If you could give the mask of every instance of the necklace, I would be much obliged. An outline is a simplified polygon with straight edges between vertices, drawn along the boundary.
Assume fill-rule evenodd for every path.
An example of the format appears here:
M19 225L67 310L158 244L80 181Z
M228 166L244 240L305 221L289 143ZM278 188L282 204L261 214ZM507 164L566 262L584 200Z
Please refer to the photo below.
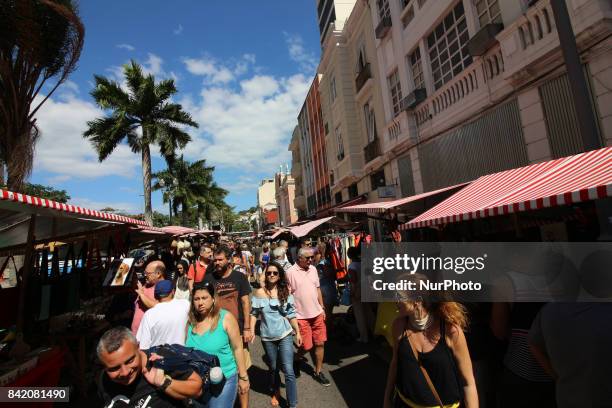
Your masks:
M424 331L428 329L433 321L430 314L428 313L425 317L418 319L412 314L409 315L409 321L412 327L418 331Z

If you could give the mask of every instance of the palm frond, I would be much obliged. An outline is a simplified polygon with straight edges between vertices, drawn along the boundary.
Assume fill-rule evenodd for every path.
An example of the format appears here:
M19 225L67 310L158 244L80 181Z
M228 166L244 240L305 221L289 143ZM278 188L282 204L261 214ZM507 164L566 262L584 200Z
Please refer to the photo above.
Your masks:
M130 105L130 97L120 86L117 82L113 81L101 76L94 75L96 85L90 94L101 108L106 109L123 110Z

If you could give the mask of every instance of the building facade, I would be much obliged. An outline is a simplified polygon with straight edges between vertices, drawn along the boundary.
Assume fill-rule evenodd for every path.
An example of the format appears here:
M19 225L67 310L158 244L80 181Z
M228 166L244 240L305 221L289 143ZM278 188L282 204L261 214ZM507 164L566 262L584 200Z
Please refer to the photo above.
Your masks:
M583 148L550 0L531 1L515 0L401 0L369 0L376 39L377 61L382 75L378 84L382 90L385 115L383 154L391 163L392 178L398 180L401 195L405 196L473 180L482 175L581 152ZM566 2L593 100L602 145L609 144L611 138L610 91L603 78L607 74L609 83L611 62L610 19L612 7L606 0L582 0Z
M288 170L288 164L284 173L282 170L275 175L276 191L276 201L278 208L279 226L287 226L296 222L298 218L298 214L294 204L296 195L295 192L295 182Z
M293 130L291 141L288 149L292 154L291 175L294 181L295 189L294 205L298 219L302 219L306 217L306 201L303 188L303 175L300 142L300 129L297 125Z
M271 218L270 214L277 212L276 193L276 184L274 179L263 179L261 182L257 192L257 206L259 218L259 224L260 230L262 230L269 226ZM277 217L276 215L273 224L277 222Z
M329 32L331 26L334 25L337 29L341 30L344 22L349 16L356 1L357 0L317 0L317 9L318 23L320 35L321 46L323 47L327 33Z

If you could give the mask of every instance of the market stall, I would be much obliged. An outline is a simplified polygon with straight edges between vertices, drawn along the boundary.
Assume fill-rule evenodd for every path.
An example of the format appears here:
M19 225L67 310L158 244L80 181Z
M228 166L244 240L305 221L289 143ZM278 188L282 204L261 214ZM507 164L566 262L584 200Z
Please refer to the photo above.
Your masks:
M86 390L87 346L106 325L103 314L116 292L130 291L137 263L134 259L126 257L130 249L159 240L167 240L170 236L160 229L149 226L143 221L115 214L106 213L0 189L0 308L4 311L0 316L0 386L26 385L48 386L57 385L61 366L69 365L73 381L83 394Z

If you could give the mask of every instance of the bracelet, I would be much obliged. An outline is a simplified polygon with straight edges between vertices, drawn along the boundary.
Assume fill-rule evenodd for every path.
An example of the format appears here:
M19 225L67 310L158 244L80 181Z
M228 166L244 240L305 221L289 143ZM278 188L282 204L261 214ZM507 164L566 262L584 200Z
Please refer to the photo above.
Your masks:
M250 332L251 328L250 327L246 327L242 329L245 330L249 330Z
M249 379L248 375L243 377L244 376L240 376L240 375L238 376L240 380L245 381L247 381L248 383Z

